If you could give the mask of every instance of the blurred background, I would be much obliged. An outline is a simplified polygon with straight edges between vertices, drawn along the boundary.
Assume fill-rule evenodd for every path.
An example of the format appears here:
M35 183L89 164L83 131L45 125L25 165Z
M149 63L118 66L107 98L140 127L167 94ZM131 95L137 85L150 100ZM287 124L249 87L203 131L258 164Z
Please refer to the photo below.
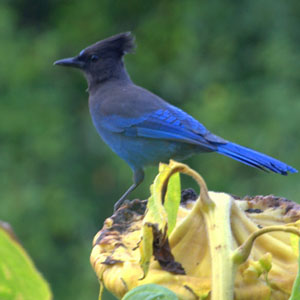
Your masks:
M126 66L134 81L183 109L205 124L213 132L225 138L266 153L300 169L300 38L300 4L299 0L233 1L214 0L208 1L190 0L154 1L78 0L70 1L48 0L5 0L0 2L0 121L0 219L10 223L40 270L51 285L55 299L97 299L98 283L89 263L92 239L107 217L111 215L114 203L131 183L131 169L99 139L89 116L87 85L79 71L52 66L55 60L74 55L90 44L114 34L130 30L136 35L137 45L136 54L126 56ZM203 175L211 190L229 192L240 196L272 193L297 201L300 193L299 174L286 177L262 172L216 154L197 155L185 162ZM156 167L147 169L146 180L130 197L146 198L149 194L149 186L157 171ZM115 299L106 292L104 300ZM184 179L184 186L194 185Z

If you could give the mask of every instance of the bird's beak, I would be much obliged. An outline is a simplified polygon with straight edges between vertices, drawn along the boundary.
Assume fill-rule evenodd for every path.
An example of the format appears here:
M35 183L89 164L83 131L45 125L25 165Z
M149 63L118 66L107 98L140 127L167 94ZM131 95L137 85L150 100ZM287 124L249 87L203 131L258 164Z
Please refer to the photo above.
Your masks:
M72 58L67 58L55 61L54 64L55 65L67 66L72 67L79 68L83 68L84 64L85 63L77 58L79 57L70 57Z

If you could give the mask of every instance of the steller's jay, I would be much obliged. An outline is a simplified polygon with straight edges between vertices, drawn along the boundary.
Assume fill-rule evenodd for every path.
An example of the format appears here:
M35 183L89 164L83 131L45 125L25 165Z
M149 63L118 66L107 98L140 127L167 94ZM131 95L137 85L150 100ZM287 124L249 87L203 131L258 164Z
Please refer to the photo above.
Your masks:
M198 121L180 109L168 103L151 92L136 85L132 82L125 68L123 61L123 56L135 48L134 37L128 32L113 36L98 42L84 49L77 56L56 61L55 65L68 66L78 68L83 71L88 83L89 101L89 107L93 122L102 139L111 147L114 152L127 162L132 169L134 182L114 206L115 210L120 206L128 195L144 180L144 167L148 165L167 161L171 158L180 160L199 152L215 152L225 155L250 166L265 170L269 170L284 175L297 172L294 168L280 161L261 153L228 141L210 132Z

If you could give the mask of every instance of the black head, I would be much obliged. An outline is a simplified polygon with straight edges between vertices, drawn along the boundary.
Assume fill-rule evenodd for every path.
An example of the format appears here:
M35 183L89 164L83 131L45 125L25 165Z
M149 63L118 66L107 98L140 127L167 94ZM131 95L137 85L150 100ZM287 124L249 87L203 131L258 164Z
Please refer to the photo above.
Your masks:
M127 53L131 52L135 49L134 36L129 32L121 33L100 41L82 50L77 56L56 61L54 64L59 65L73 67L81 69L86 75L89 83L96 79L99 81L113 76L117 76L121 75L123 67L122 57Z

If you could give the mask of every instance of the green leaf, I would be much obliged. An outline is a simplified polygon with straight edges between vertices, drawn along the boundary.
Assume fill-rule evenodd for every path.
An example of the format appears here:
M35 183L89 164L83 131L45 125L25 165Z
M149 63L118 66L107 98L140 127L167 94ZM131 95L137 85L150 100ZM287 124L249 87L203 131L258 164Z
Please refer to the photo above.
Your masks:
M168 235L169 237L176 224L178 208L179 208L181 197L181 190L180 173L175 173L175 174L171 176L168 183L167 194L166 194L164 206L166 210L168 218Z
M135 288L128 292L122 299L123 300L142 300L140 299L149 300L178 300L178 298L175 293L168 289L162 286L155 284L147 284Z
M143 238L140 244L140 251L141 255L140 264L143 270L144 274L144 276L146 276L148 272L151 258L153 254L153 234L151 226L147 225L149 224L144 224L143 227Z
M15 239L11 231L7 230L4 226L0 226L0 300L12 300L16 299L29 300L47 300L52 298L51 292L47 283L36 269L32 261L20 244Z
M152 227L156 227L157 231L161 233L161 239L165 238L165 234L167 230L167 226L168 220L167 213L162 203L162 190L164 186L164 183L169 174L170 168L164 164L160 164L159 174L156 177L153 184L150 186L151 195L148 200L147 208L147 212L145 217L143 221L143 229L142 227L143 237L139 249L140 249L141 257L140 263L142 268L144 272L144 276L146 276L148 272L151 258L153 254L153 232Z
M300 298L300 240L298 237L298 243L299 247L298 248L299 252L298 259L298 271L293 287L291 297L290 296L289 300L299 300Z

